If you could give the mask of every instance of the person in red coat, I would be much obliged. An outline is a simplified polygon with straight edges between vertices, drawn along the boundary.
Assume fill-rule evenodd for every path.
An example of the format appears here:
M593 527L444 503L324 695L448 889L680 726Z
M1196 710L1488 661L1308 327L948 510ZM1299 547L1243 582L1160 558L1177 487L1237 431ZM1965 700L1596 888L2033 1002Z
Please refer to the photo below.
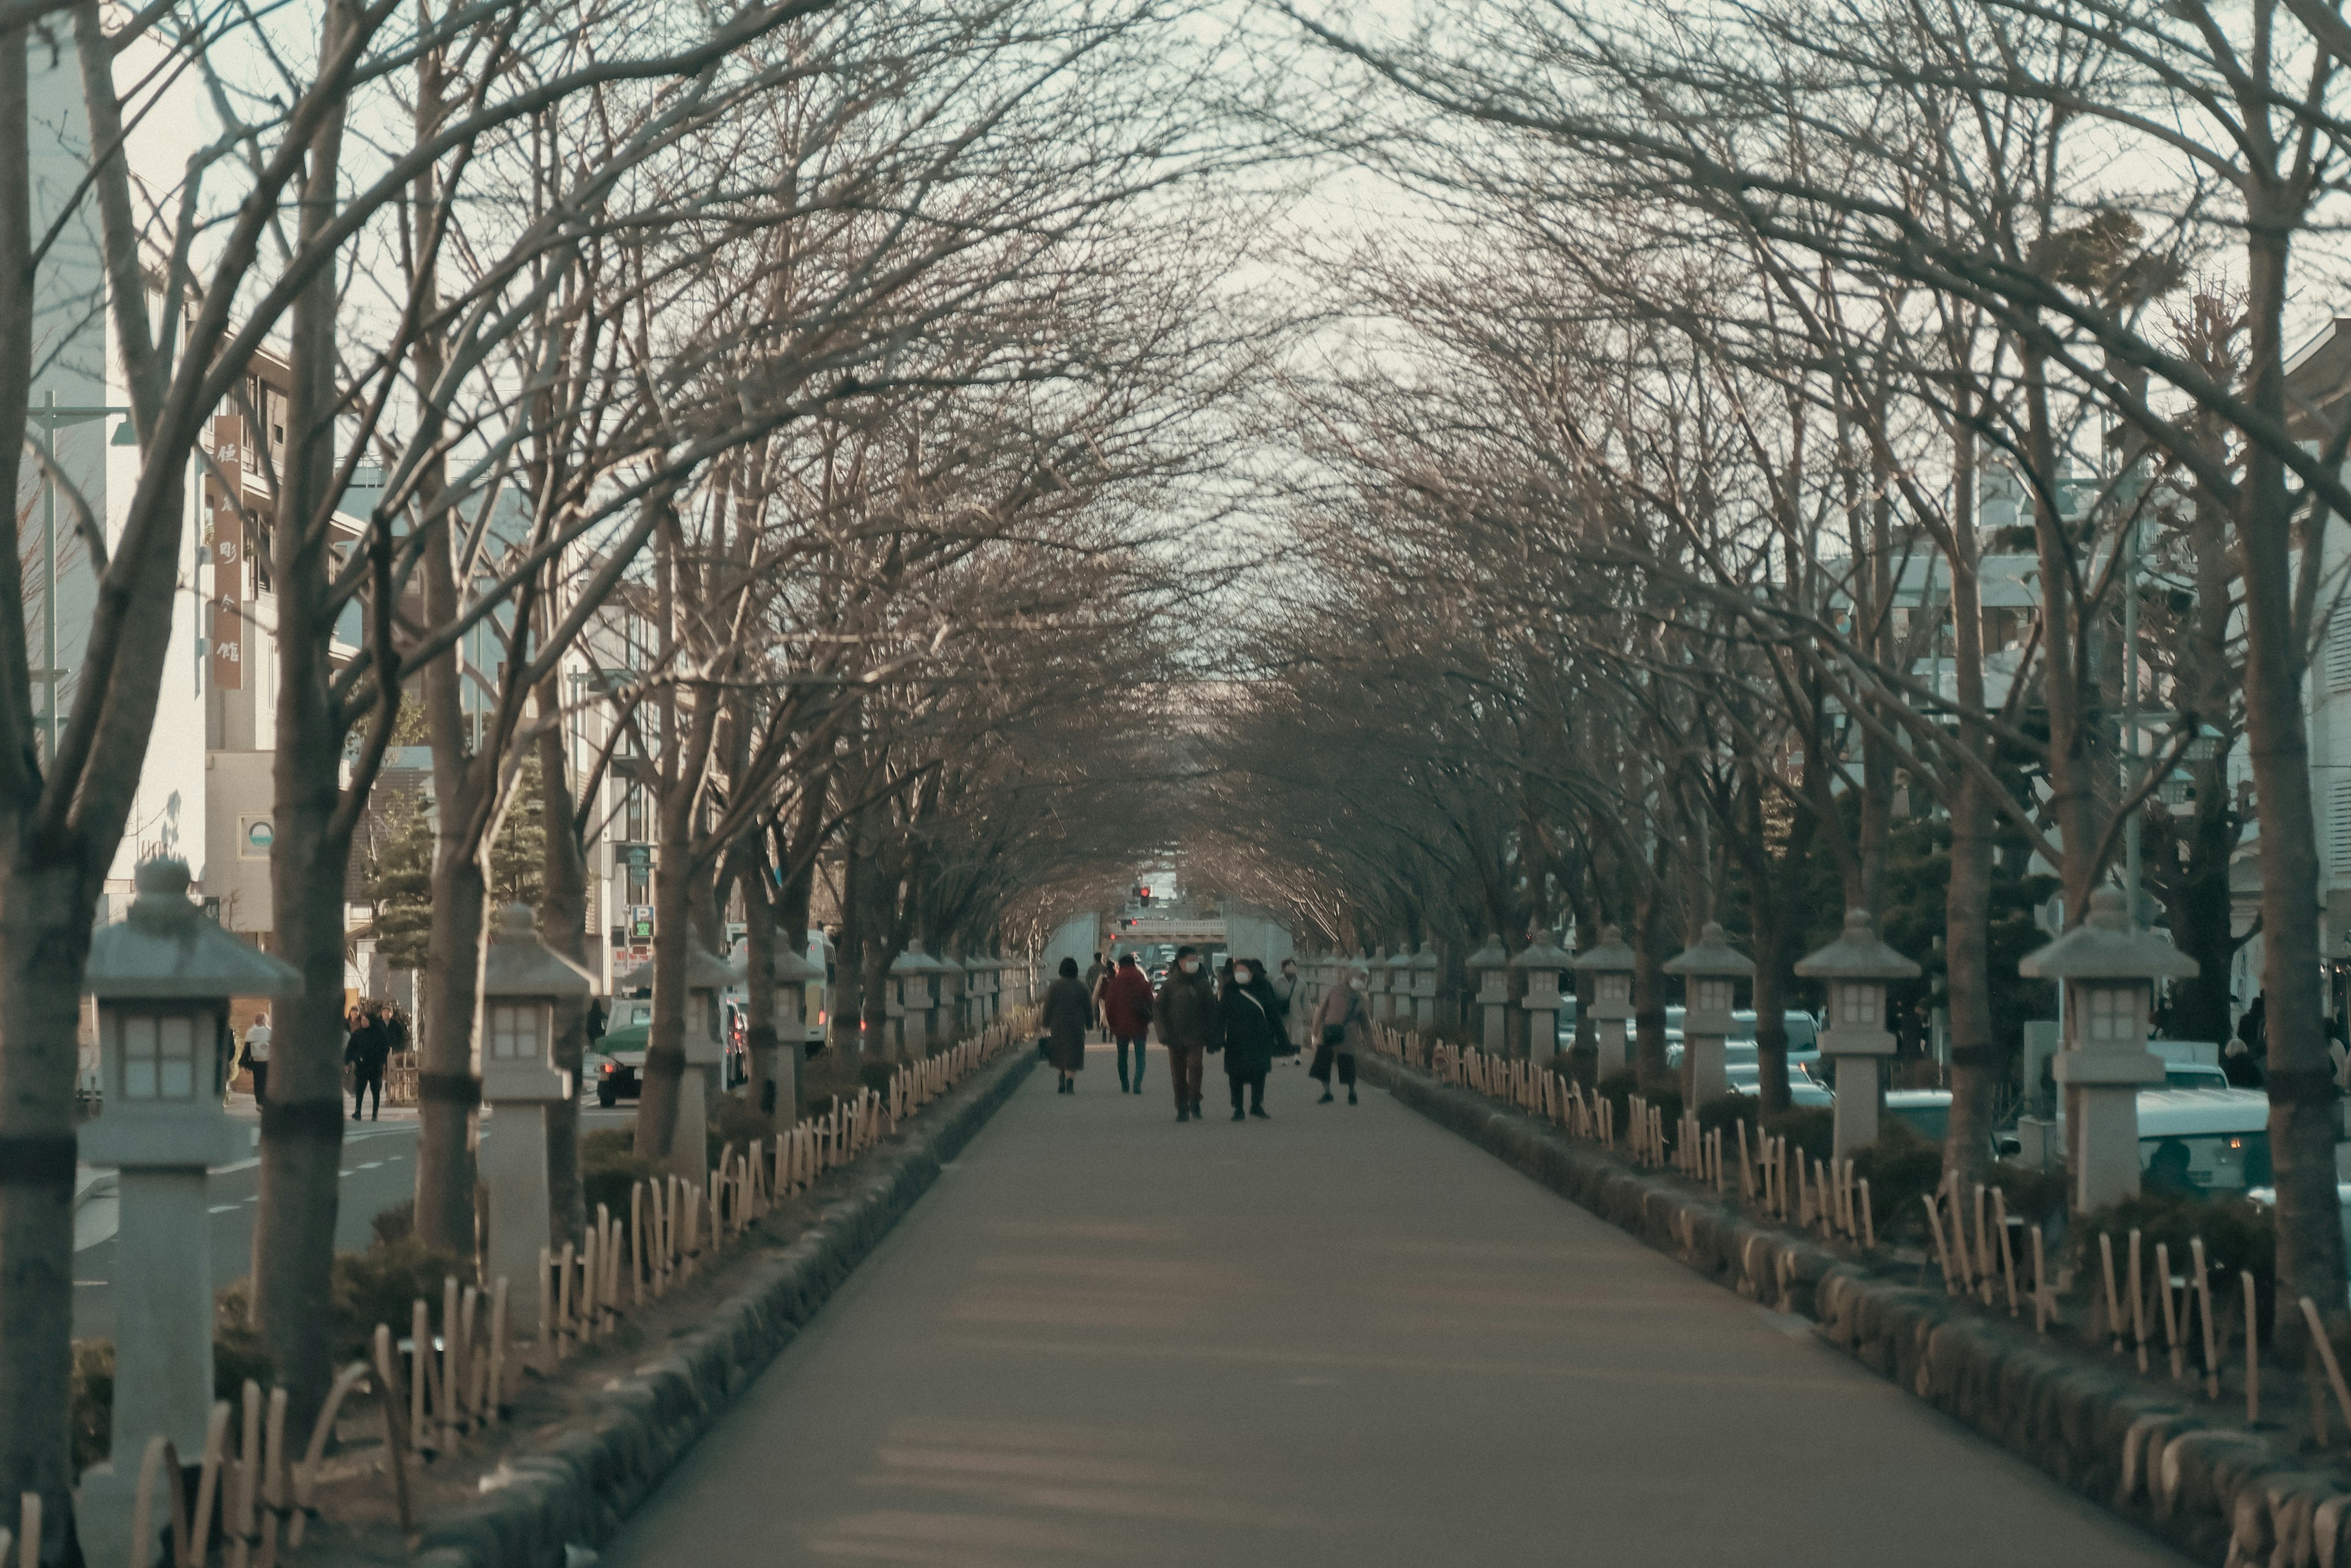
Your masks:
M1134 953L1125 954L1104 984L1103 1009L1106 1024L1116 1040L1122 1092L1143 1092L1145 1039L1153 1010L1153 990ZM1133 1049L1133 1070L1130 1082L1128 1054L1130 1043Z

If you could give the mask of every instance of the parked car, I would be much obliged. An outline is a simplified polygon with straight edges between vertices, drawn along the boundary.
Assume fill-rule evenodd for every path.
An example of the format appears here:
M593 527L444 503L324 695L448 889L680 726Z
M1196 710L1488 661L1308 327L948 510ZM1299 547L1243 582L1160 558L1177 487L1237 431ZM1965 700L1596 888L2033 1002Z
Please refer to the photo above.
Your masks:
M1834 1101L1834 1092L1800 1070L1792 1070L1789 1075L1791 1105L1799 1108L1833 1106ZM1760 1098L1760 1067L1751 1057L1745 1062L1726 1067L1726 1076L1729 1092Z
M1885 1112L1904 1123L1925 1141L1939 1145L1948 1136L1952 1094L1949 1089L1889 1090L1885 1096Z
M607 1032L586 1053L583 1062L586 1076L594 1086L599 1104L610 1108L624 1096L635 1097L641 1092L643 1067L648 1045L653 1006L650 998L616 998L611 1006Z
M2269 1100L2264 1092L2224 1087L2173 1088L2142 1090L2137 1095L2140 1165L2150 1190L2177 1182L2196 1192L2240 1194L2269 1186L2273 1171L2268 1133ZM2161 1174L2155 1169L2159 1159L2170 1168Z

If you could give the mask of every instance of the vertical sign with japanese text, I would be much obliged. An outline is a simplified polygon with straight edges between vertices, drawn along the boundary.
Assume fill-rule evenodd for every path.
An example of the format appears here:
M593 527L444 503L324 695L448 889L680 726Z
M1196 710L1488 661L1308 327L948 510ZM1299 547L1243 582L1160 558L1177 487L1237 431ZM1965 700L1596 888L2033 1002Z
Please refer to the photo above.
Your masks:
M207 475L203 487L207 512L214 580L210 673L213 685L224 689L242 688L245 560L245 531L238 506L242 479L242 419L227 413L212 421L212 453L216 474Z

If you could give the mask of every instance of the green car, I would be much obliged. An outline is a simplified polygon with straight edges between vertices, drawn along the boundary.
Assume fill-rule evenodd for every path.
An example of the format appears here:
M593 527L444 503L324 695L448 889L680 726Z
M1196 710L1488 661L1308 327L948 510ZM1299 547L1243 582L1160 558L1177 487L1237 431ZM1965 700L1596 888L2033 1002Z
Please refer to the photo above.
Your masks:
M624 998L612 1002L607 1032L589 1048L584 1059L585 1073L594 1087L599 1105L610 1108L623 1096L636 1097L641 1092L643 1068L648 1045L653 1006L650 998Z

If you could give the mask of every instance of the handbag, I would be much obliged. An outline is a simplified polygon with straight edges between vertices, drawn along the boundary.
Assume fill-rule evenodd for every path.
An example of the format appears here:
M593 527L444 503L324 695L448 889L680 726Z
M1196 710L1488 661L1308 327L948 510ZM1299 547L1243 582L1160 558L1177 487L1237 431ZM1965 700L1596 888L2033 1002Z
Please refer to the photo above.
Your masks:
M1321 1036L1321 1043L1323 1047L1334 1049L1345 1043L1347 1030L1343 1024L1328 1024L1323 1027Z

